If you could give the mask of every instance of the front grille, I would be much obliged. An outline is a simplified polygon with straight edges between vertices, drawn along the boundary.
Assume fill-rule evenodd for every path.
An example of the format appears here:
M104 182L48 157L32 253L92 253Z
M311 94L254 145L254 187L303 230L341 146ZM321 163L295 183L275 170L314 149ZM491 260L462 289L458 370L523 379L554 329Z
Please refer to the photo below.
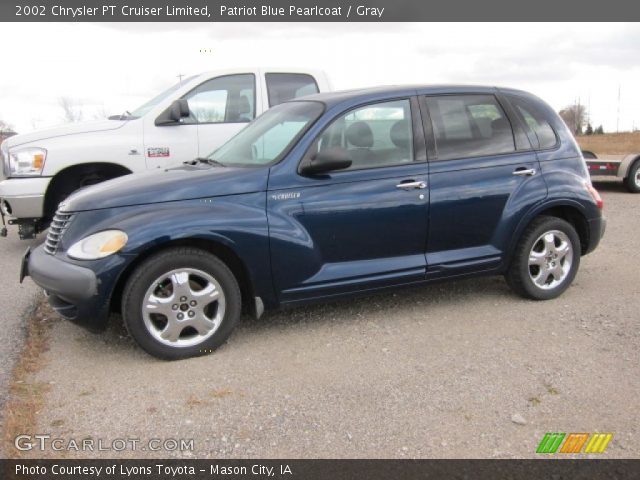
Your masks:
M58 250L59 243L72 218L73 215L69 213L65 213L57 211L50 225L44 245L44 250L53 256Z

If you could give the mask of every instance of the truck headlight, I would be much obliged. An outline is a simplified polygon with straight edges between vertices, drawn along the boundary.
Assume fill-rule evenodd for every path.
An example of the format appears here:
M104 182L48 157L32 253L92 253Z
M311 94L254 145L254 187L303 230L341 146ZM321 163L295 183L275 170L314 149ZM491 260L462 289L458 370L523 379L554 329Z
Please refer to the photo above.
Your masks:
M29 147L22 149L18 148L14 150L8 150L8 157L10 176L38 176L42 174L46 158L47 153L46 149Z
M68 249L67 254L71 258L79 260L94 260L106 257L120 251L126 244L128 240L128 236L125 232L118 230L106 230L89 236L75 243Z

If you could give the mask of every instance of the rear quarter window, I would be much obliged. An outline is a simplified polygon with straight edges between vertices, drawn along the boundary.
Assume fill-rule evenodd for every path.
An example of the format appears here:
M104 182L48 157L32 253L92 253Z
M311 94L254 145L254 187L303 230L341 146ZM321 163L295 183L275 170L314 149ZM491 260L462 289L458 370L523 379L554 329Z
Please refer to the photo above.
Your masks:
M538 140L538 149L549 149L555 147L558 142L557 136L554 129L552 128L551 123L545 116L545 112L541 109L525 99L520 97L510 95L509 100L526 125Z

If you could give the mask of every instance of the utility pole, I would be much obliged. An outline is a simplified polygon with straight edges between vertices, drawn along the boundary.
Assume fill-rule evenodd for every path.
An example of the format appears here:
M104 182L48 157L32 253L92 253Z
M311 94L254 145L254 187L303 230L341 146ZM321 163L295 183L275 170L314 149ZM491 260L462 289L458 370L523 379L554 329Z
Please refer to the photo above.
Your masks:
M177 78L179 78L179 83L181 84L182 82L182 78L186 75L182 74L179 74L178 73Z
M619 83L618 91L617 110L616 130L616 133L619 133L619 129L620 109L621 89L621 87Z

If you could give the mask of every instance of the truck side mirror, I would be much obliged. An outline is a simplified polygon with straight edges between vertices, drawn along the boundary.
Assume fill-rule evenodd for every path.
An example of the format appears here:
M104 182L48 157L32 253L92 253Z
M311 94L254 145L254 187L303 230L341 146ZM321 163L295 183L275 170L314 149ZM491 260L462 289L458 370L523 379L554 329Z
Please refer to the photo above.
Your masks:
M320 151L309 158L311 159L301 166L300 173L307 175L312 175L326 173L332 171L345 169L351 166L352 160L347 151L343 148L337 147Z
M170 106L157 117L155 121L155 126L172 125L180 123L181 119L189 116L190 112L188 102L186 99L179 99L172 102Z

